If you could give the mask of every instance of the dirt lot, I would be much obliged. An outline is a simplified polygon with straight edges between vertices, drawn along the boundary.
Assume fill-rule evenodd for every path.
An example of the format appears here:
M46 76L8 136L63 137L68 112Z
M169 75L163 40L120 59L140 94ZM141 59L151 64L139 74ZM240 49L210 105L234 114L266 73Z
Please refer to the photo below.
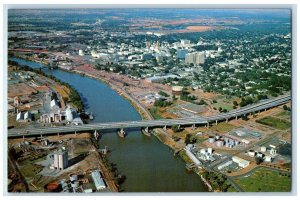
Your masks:
M25 83L18 83L20 84L16 84L8 85L8 97L22 96L26 95L30 95L37 92L38 91L29 86Z

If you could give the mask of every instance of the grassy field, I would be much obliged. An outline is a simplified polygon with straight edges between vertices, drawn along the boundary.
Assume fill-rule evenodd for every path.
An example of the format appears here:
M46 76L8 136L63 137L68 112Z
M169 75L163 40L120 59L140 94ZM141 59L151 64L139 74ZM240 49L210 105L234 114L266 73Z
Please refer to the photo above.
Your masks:
M265 168L261 168L257 170L254 173L248 177L243 177L235 179L235 182L241 186L244 190L246 192L289 192L291 188L291 178L287 176L281 175L277 172L269 170Z
M292 112L288 111L285 110L281 112L277 114L276 113L276 117L278 117L285 120L290 121L291 121L291 113Z
M158 113L158 109L156 108L152 108L149 110L151 115L152 115L154 119L162 119L162 116Z
M209 128L212 129L210 130L221 132L227 132L238 127L235 126L225 122L220 122L222 123L218 123L218 125L215 125L215 124Z
M185 151L186 150L181 150L179 153L179 154L186 163L189 164L193 163L193 162L187 155Z
M266 125L273 127L277 129L279 129L283 130L291 127L291 123L285 120L284 120L277 118L268 116L263 118L262 118L258 120L256 120L256 122Z
M22 174L26 177L31 177L35 176L38 172L40 172L43 167L41 166L36 165L32 164L28 164L22 167L21 168L20 170Z

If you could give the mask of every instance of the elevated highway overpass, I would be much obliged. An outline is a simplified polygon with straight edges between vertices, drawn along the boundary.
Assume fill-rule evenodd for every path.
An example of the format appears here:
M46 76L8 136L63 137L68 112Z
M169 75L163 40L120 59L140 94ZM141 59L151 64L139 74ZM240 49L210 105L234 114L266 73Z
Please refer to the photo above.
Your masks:
M257 112L278 106L287 103L291 100L291 95L285 95L279 97L262 101L258 103L237 109L226 113L222 113L217 115L205 117L195 117L172 119L146 120L134 121L113 122L101 123L95 123L79 125L62 126L52 127L31 128L21 129L8 129L8 138L16 137L31 136L36 136L75 132L90 131L110 129L135 128L161 127L165 128L169 126L178 125L190 125L194 127L197 125L204 125L209 126L209 123L213 122L218 123L218 121L227 121L234 118L245 115Z

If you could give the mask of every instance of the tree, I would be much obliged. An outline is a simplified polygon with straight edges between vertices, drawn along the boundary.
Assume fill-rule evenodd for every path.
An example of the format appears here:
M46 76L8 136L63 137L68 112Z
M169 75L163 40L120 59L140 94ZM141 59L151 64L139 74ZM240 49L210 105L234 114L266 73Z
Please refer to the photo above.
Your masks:
M238 105L237 101L233 101L233 104L236 108Z
M178 125L174 125L170 128L174 131L172 132L176 132L175 133L180 131L180 129Z
M191 134L186 134L185 141L186 146L187 144L191 144L190 143Z

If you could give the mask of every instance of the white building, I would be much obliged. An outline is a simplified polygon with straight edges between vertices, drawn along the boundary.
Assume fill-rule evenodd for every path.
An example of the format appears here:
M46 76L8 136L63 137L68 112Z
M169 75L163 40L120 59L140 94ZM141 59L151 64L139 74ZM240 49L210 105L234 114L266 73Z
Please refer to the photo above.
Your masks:
M236 156L233 156L232 159L232 161L238 164L240 166L238 167L244 168L248 166L249 166L250 162L251 161L248 161Z
M54 98L50 103L50 108L52 109L56 109L54 110L59 109L59 106L56 100Z
M52 157L53 161L54 162L50 165L56 169L61 170L66 169L68 166L68 152L65 150L58 150L60 151L55 151L51 157Z
M84 56L84 54L83 50L80 49L79 52L79 56Z
M73 120L73 115L72 111L70 107L69 106L66 110L66 121L72 122Z
M91 173L95 186L97 190L105 189L106 187L104 182L102 178L101 177L100 171L98 170L96 170Z
M190 44L190 40L182 39L181 41L181 45L189 45Z

